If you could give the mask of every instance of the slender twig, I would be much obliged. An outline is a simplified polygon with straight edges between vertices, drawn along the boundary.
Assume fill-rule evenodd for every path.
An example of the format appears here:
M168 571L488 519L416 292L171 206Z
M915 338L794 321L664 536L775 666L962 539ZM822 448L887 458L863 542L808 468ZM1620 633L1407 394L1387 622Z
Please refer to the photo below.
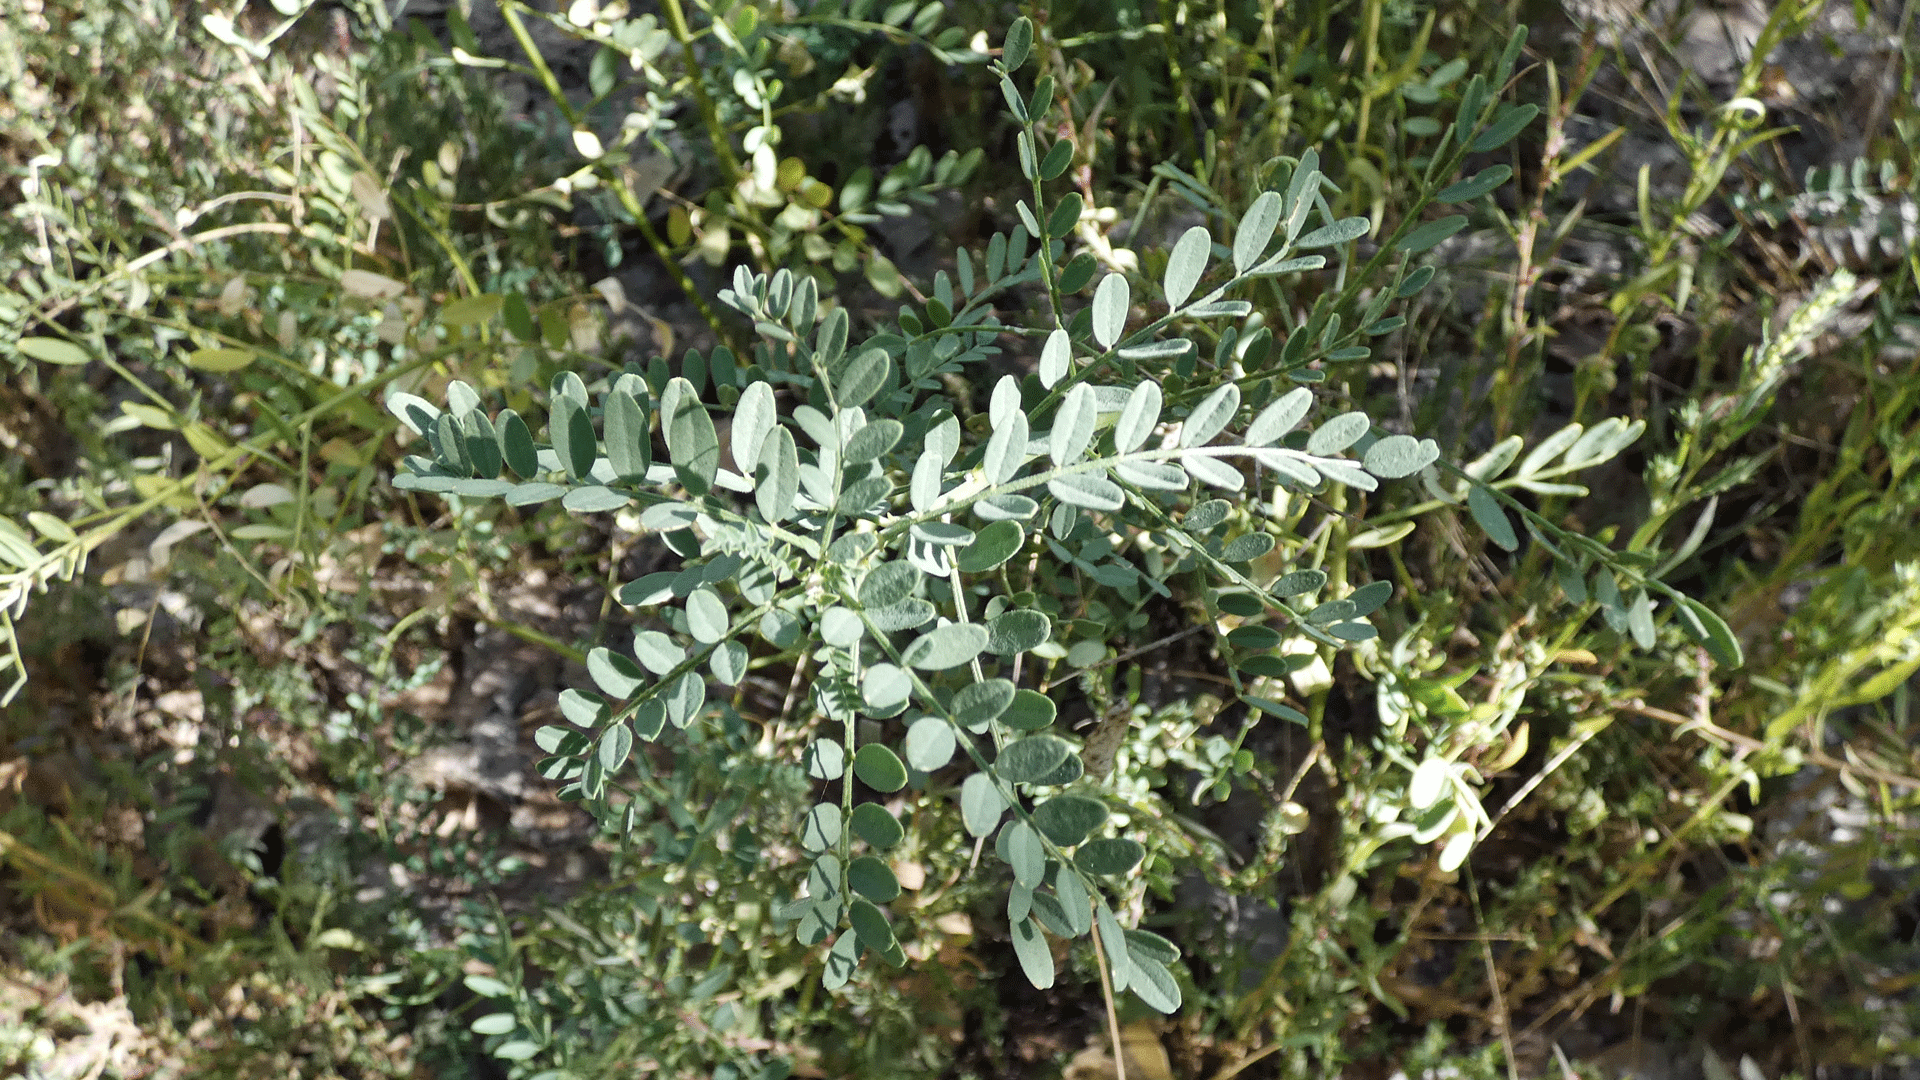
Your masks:
M1097 928L1090 936L1093 943L1109 1027L1115 1073L1115 1080L1126 1080L1124 1061L1124 1048L1110 976L1109 967Z

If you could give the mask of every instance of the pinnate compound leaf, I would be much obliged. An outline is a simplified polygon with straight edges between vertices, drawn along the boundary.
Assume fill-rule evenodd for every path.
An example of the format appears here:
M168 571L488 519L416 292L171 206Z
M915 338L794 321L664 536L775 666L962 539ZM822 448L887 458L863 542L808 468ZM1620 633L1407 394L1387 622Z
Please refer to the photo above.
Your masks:
M1515 551L1518 546L1518 538L1510 520L1490 491L1482 485L1474 484L1469 489L1467 503L1472 516L1495 544L1507 551Z
M1034 735L1015 740L1003 749L994 769L1006 781L1020 783L1036 781L1052 772L1062 764L1072 751L1071 745L1052 735Z
M1081 795L1063 794L1054 797L1036 807L1032 814L1034 823L1052 842L1063 847L1078 845L1109 817L1106 805L1097 799Z
M1253 203L1242 218L1233 240L1232 251L1233 264L1236 274L1244 274L1260 260L1272 238L1274 231L1280 220L1283 208L1283 201L1280 193L1269 191L1261 194Z
M1054 985L1056 972L1051 950L1039 925L1029 916L1014 923L1010 927L1014 951L1024 974L1036 989L1049 989Z
M1119 339L1125 327L1130 307L1130 288L1124 274L1112 273L1104 277L1096 288L1091 308L1093 335L1102 348L1111 348Z
M1103 876L1117 876L1127 874L1144 859L1145 849L1139 842L1126 838L1103 838L1086 841L1075 854L1075 864L1088 873Z
M928 716L915 721L908 729L904 743L905 758L908 764L923 772L932 773L945 766L951 759L957 747L956 739L948 722L941 718Z
M1266 407L1248 427L1244 444L1251 447L1260 447L1272 445L1295 428L1311 407L1313 400L1312 392L1307 387L1296 387Z
M1114 429L1115 449L1122 454L1132 452L1144 444L1159 422L1163 399L1160 386L1151 380L1145 380L1132 390Z
M906 768L892 750L880 743L869 743L859 748L854 758L854 772L859 779L876 790L886 793L898 791L906 785L908 777Z
M1171 251L1163 280L1163 288L1169 307L1175 310L1185 303L1204 274L1212 246L1212 236L1204 226L1193 226L1184 233Z

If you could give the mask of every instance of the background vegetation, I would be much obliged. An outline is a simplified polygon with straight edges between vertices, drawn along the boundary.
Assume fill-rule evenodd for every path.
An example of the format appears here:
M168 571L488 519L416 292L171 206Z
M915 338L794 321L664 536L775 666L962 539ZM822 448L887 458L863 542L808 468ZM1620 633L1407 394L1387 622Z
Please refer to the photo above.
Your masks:
M993 1076L1616 1075L1868 1076L1915 1066L1920 924L1912 677L1919 668L1919 111L1911 5L1414 4L694 2L448 9L0 0L5 234L0 246L0 676L0 860L6 864L0 1062L31 1075ZM1013 278L1020 204L1060 223L1042 269L975 311L996 320L913 399L950 407L971 453L1005 420L994 388L1012 374L1041 425L1055 314L1088 360L1114 343L1106 319L1188 335L1191 350L1130 358L1187 423L1220 385L1238 386L1251 416L1297 383L1312 390L1315 435L1341 413L1435 444L1434 469L1372 486L1281 482L1264 462L1239 496L1196 489L1129 505L1167 520L1047 513L1000 582L1011 604L1048 613L1050 635L1007 675L1050 698L1112 817L1147 857L1106 891L1122 921L1177 949L1177 996L1104 993L1102 936L1043 938L1054 985L1037 990L1005 905L1023 875L968 831L957 770L915 769L897 795L859 787L905 827L886 859L899 968L875 961L835 990L826 945L796 941L809 805L844 794L813 758L828 653L767 641L692 725L630 750L616 794L563 800L567 691L592 686L591 650L694 629L623 589L687 556L640 515L407 490L445 448L387 408L394 392L546 415L560 374L656 399L680 375L725 419L754 364L808 393L741 309L776 270L845 314L855 341L936 339L962 277ZM1324 265L1251 281L1231 246L1261 194L1309 172L1325 173L1308 231L1333 227ZM1216 569L1274 597L1293 571L1322 571L1323 617L1235 600ZM1203 319L1172 296L1205 227L1200 269L1251 312ZM1024 66L999 50L1020 14L1034 27Z

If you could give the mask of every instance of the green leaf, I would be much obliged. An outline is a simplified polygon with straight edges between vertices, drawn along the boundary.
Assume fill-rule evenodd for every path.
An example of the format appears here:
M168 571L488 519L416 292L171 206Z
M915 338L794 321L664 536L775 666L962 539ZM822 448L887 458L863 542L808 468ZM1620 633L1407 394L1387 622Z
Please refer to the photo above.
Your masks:
M1313 400L1312 392L1307 387L1296 387L1266 407L1249 426L1245 439L1245 446L1256 447L1272 445L1295 428L1311 407Z
M1283 198L1278 192L1266 191L1256 199L1242 218L1233 240L1232 254L1236 274L1244 274L1261 259L1280 220L1283 209Z
M1160 386L1151 380L1145 380L1132 390L1114 429L1115 449L1121 453L1131 453L1143 445L1159 422L1163 400Z
M1422 440L1406 435L1390 435L1374 443L1365 453L1364 467L1376 476L1388 479L1403 478L1414 474L1436 461L1440 453L1437 444L1431 439Z
M192 351L186 358L187 365L195 369L215 373L229 373L243 369L255 360L256 354L250 350L229 348L206 348Z
M1358 412L1348 412L1337 416L1324 423L1311 434L1306 445L1306 452L1316 456L1332 456L1346 449L1368 432L1371 423L1368 417Z
M901 896L900 884L890 868L880 859L871 855L863 855L852 860L847 867L847 882L856 893L876 903L887 903Z
M1316 569L1308 569L1291 572L1276 580L1268 589L1270 594L1278 598L1284 598L1311 593L1323 588L1327 580L1327 573Z
M1144 488L1177 491L1186 489L1189 485L1188 474L1179 467L1162 462L1150 461L1120 461L1115 464L1115 473L1121 480Z
M1675 609L1682 625L1693 638L1704 646L1717 663L1732 668L1741 667L1745 661L1741 644L1728 625L1718 614L1692 598L1681 597Z
M837 845L842 835L842 812L838 805L831 803L821 803L812 807L805 816L800 839L803 849L817 854L826 851Z
M562 498L562 505L570 511L577 513L592 513L618 509L628 504L631 500L628 495L600 485L590 485L569 490Z
M877 419L857 431L848 439L844 453L844 461L851 466L876 460L893 449L904 435L904 427L899 421L891 419Z
M471 1022L470 1029L474 1033L487 1036L504 1034L514 1030L519 1023L512 1013L499 1012L480 1016Z
M877 393L890 375L891 363L885 350L880 348L871 348L861 353L848 363L835 380L834 388L836 404L844 409L861 405Z
M596 456L596 441L587 407L568 396L558 396L553 399L549 420L549 436L554 449L570 479L578 481L588 478Z
M860 586L858 597L862 608L873 609L890 607L908 598L916 587L921 575L918 569L905 561L894 561L881 564L870 571Z
M855 898L849 906L848 916L854 932L860 936L861 944L876 952L884 952L896 940L881 910L865 898Z
M1240 491L1244 485L1245 479L1238 469L1229 463L1214 457L1197 454L1181 457L1181 466L1197 480L1205 484L1231 491Z
M729 619L725 604L714 590L704 587L695 590L686 600L686 611L690 631L695 640L703 644L713 644L724 639L729 631Z
M710 491L718 469L720 449L716 428L692 383L680 376L672 379L662 397L662 409L670 409L671 413L662 418L674 471L681 484L694 495L704 495Z
M1499 148L1515 137L1532 121L1539 111L1538 105L1530 103L1509 108L1500 119L1473 140L1471 150L1475 153L1485 153Z
M1036 807L1032 816L1034 824L1055 844L1064 847L1079 844L1104 823L1109 815L1105 804L1097 799L1075 794L1062 794L1054 797Z
M1052 700L1039 692L1027 689L1020 689L1015 692L1005 711L1000 718L1006 726L1022 731L1036 731L1050 726L1056 718L1057 708Z
M1652 617L1653 612L1651 599L1645 589L1637 589L1628 608L1628 627L1635 642L1641 649L1651 649L1656 642L1656 630Z
M1097 405L1092 387L1082 382L1069 390L1058 411L1049 439L1049 453L1056 466L1072 465L1083 454L1093 439L1097 417Z
M1181 955L1180 949L1169 940L1149 931L1130 929L1123 931L1131 958L1146 958L1170 965L1178 961Z
M1039 178L1043 181L1050 181L1056 179L1065 172L1071 163L1075 148L1073 141L1067 138L1060 138L1054 142L1038 166Z
M1420 226L1407 235L1395 248L1398 253L1415 254L1426 251L1460 231L1469 221L1463 215L1452 215Z
M1007 421L997 426L989 440L982 461L982 467L990 484L1000 485L1009 482L1024 464L1028 437L1028 423L1024 413L1015 409Z
M633 650L636 659L650 671L657 675L665 675L686 659L685 650L664 633L650 630L640 630L635 635Z
M1063 503L1097 511L1111 511L1120 509L1125 503L1124 491L1098 473L1081 472L1063 475L1047 481L1047 490Z
M745 472L750 471L753 465L761 460L761 450L768 435L777 424L776 406L771 383L755 382L744 388L735 406L730 429L731 453L735 466ZM844 309L836 309L836 313L844 315Z
M1179 1010L1182 1000L1179 984L1164 965L1148 956L1134 955L1131 959L1132 972L1129 987L1147 1006L1164 1015L1171 1015Z
M1040 887L1044 879L1046 855L1038 834L1026 822L1016 820L1007 826L1001 838L1002 851L1014 872L1015 878L1022 886L1031 889Z
M1364 618L1374 613L1392 596L1393 587L1390 581L1376 581L1358 588L1346 598L1355 607L1349 618Z
M1434 196L1434 201L1440 203L1453 203L1470 201L1480 198L1507 181L1512 175L1511 167L1501 163L1481 171L1470 179L1460 181L1443 189Z
M1232 563L1244 563L1260 557L1271 551L1277 544L1270 534L1263 532L1250 532L1235 539L1224 546L1220 554L1222 561Z
M1092 328L1093 335L1102 348L1111 348L1121 337L1128 317L1130 304L1130 289L1124 274L1110 273L1103 278L1096 289L1091 306Z
M1117 993L1122 992L1130 984L1133 966L1123 930L1106 902L1100 899L1095 906L1095 925L1109 963L1109 973L1113 991Z
M48 337L25 337L18 340L16 347L21 354L46 363L65 366L75 366L89 363L91 355L81 346L61 339ZM389 408L393 404L390 397Z
M1052 735L1032 735L1013 741L1003 749L995 766L996 772L1005 780L1018 783L1033 782L1053 771L1072 753L1071 745Z
M1518 546L1518 539L1511 522L1491 492L1484 485L1474 484L1469 489L1467 503L1472 516L1496 545L1508 551L1515 551Z
M1051 633L1051 621L1045 613L1034 609L1014 609L1002 613L988 622L988 651L997 656L1010 657L1037 647L1049 640Z
M989 630L977 623L950 623L938 627L910 643L902 652L904 661L915 668L934 671L951 669L969 663L984 650L989 640Z
M750 656L746 646L738 641L726 641L717 646L710 655L709 667L716 679L726 686L737 686L747 673Z
M1365 236L1372 228L1371 220L1363 216L1342 219L1299 237L1294 246L1297 249L1304 250L1341 245Z
M1050 390L1069 374L1071 369L1071 340L1065 329L1055 329L1048 337L1040 356L1038 371L1043 386Z
M607 702L598 695L576 689L570 688L561 692L558 703L563 716L577 727L596 729L605 723L610 713Z
M1024 65L1032 43L1033 27L1029 19L1021 15L1010 25L1003 42L1001 63L1009 72L1017 70Z
M464 985L478 996L485 998L499 998L511 996L511 987L496 978L482 975L466 975L463 980Z
M1101 838L1087 841L1075 854L1075 864L1088 873L1103 876L1117 876L1127 874L1144 859L1145 849L1139 842L1125 838Z
M932 773L948 764L958 746L951 727L945 719L934 717L923 717L909 726L904 743L905 758L908 764L923 772Z
M1043 990L1051 988L1055 984L1056 971L1051 949L1037 923L1030 917L1013 923L1010 928L1014 951L1024 974L1035 988Z
M628 698L647 681L645 675L632 661L601 646L591 651L587 658L587 669L596 686L602 691L615 698Z
M1203 226L1194 226L1185 231L1170 253L1163 280L1163 290L1170 309L1176 309L1185 303L1204 274L1212 248L1212 239L1209 231Z
M896 818L881 805L870 802L864 802L854 807L850 822L852 831L861 839L877 850L889 850L904 838L904 830Z
M1179 444L1183 448L1202 446L1219 434L1233 419L1240 405L1240 394L1237 385L1226 381L1194 408L1183 424Z
M792 515L799 488L799 464L796 444L790 431L783 427L776 427L763 441L759 460L754 470L756 506L763 519L771 523L782 522Z
M1048 238L1058 238L1068 236L1079 221L1084 205L1082 196L1076 192L1069 192L1063 196L1049 215L1046 225Z
M1005 679L995 678L969 684L955 694L952 705L952 713L957 722L971 729L977 729L1002 716L1013 703L1018 693L1013 683Z
M626 763L634 744L634 737L630 728L624 723L614 723L602 736L598 749L599 760L603 769L609 774L615 773Z
M887 793L898 791L906 785L908 775L905 767L891 749L879 743L869 743L859 748L854 759L854 771L856 776L875 790Z
M603 409L607 456L617 479L624 481L643 481L651 462L651 436L645 411L634 396L625 390L617 389L606 394Z
M921 542L942 547L968 548L976 542L977 534L966 527L944 522L930 521L913 524L910 531L913 538Z
M973 543L956 554L956 564L963 573L985 573L1002 565L1020 550L1025 541L1024 531L1016 521L1000 520L990 523L977 534Z
M528 479L539 472L537 451L529 428L517 412L510 409L501 411L495 422L495 435L503 460L521 479Z
M987 774L977 772L968 776L961 786L960 803L964 823L968 832L975 837L985 837L993 833L1007 805L999 790Z

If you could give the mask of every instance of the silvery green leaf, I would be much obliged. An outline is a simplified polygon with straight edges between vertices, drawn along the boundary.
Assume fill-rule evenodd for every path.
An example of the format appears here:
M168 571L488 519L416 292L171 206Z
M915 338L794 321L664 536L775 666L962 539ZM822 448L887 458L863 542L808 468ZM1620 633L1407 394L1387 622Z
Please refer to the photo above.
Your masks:
M1092 442L1097 418L1093 393L1090 387L1083 383L1075 386L1067 393L1056 416L1049 443L1049 454L1056 465L1063 466L1075 463Z
M1065 329L1055 329L1048 337L1041 354L1038 372L1043 386L1051 389L1067 376L1071 367L1071 341Z
M932 508L941 494L944 475L944 466L938 450L928 449L921 454L916 463L910 482L910 501L914 511L924 513Z
M1645 431L1645 421L1635 420L1630 423L1619 417L1610 417L1597 424L1583 435L1567 453L1564 464L1573 468L1586 468L1608 461L1633 443Z
M1335 246L1347 243L1366 235L1372 228L1372 222L1362 215L1342 219L1299 237L1293 247L1303 250Z
M1158 423L1162 405L1162 393L1158 384L1147 379L1133 389L1114 429L1115 449L1121 453L1131 453L1145 443Z
M1322 481L1321 474L1308 462L1293 452L1276 448L1255 448L1251 454L1258 463L1307 488L1317 487Z
M1094 473L1070 473L1047 481L1047 488L1054 497L1067 504L1097 511L1118 510L1125 502L1124 491L1101 475Z
M998 430L1017 412L1021 411L1021 398L1018 379L1011 375L1005 375L998 380L991 395L989 405L989 420L991 428Z
M1112 273L1103 278L1096 290L1092 303L1092 331L1097 342L1104 348L1111 348L1119 339L1124 330L1130 308L1130 289L1124 274Z
M913 768L930 773L944 767L951 759L958 745L951 727L945 719L934 717L922 717L909 727L903 745L905 759Z
M1212 246L1212 236L1204 226L1193 226L1183 234L1170 253L1163 280L1163 289L1170 308L1176 309L1185 303L1204 274Z
M1008 483L1025 463L1028 439L1027 421L1025 413L1016 408L1006 423L997 426L989 440L981 463L989 483L996 485Z
M1651 599L1645 589L1637 589L1628 610L1628 626L1634 640L1641 649L1651 649L1656 641L1656 632L1652 617L1653 607Z
M1208 485L1230 491L1240 491L1246 480L1237 468L1218 458L1206 455L1193 454L1183 456L1180 460L1183 468L1197 480Z
M1580 423L1570 423L1537 444L1521 461L1515 473L1520 477L1528 477L1542 470L1557 456L1579 441L1584 429Z
M607 393L603 407L604 434L608 459L617 479L624 481L643 480L651 464L651 436L646 412L634 396L621 388Z
M706 494L711 489L719 464L719 442L714 423L690 382L677 376L668 386L679 390L674 396L663 395L663 407L671 400L672 412L662 417L675 474L683 486L696 495Z
M1378 483L1376 479L1357 465L1342 459L1315 459L1313 466L1316 471L1327 479L1358 490L1372 491L1377 489Z
M766 382L756 382L749 385L741 394L734 411L730 432L732 458L738 467L747 469L760 460L760 451L765 439L777 422L776 408L772 386Z
M765 521L776 524L787 519L793 512L800 482L800 468L796 446L791 432L783 427L775 427L762 443L759 459L755 467L755 492L756 506Z
M902 652L902 659L912 666L924 670L946 670L969 663L984 650L988 641L988 629L977 623L949 623L926 633L909 644Z
M1114 464L1114 472L1121 480L1146 489L1176 491L1186 489L1189 484L1188 473L1182 469L1164 462L1146 461L1121 461Z
M1270 242L1280 219L1283 207L1282 197L1278 193L1269 191L1261 194L1248 209L1235 233L1232 248L1232 258L1236 273L1243 274L1260 260Z
M1239 407L1240 395L1237 385L1227 381L1194 408L1183 424L1180 437L1180 447L1187 448L1204 445L1222 431L1233 419Z
M1318 255L1309 255L1286 259L1274 258L1260 264L1251 271L1251 276L1264 277L1312 271L1324 268L1326 264L1325 256Z
M1242 300L1223 300L1197 304L1188 309L1185 314L1194 318L1206 318L1223 316L1244 317L1252 313L1252 304Z
M1307 442L1306 449L1308 453L1319 457L1337 454L1348 448L1370 429L1370 419L1361 412L1348 412L1328 420L1312 433Z
M964 825L969 833L976 837L985 837L993 833L1006 807L1006 802L990 776L984 773L977 772L968 776L961 786L960 801Z
M1520 436L1511 436L1496 445L1486 453L1465 466L1463 470L1468 476L1477 480L1490 481L1501 475L1516 458L1525 444Z
M623 508L630 502L630 496L598 484L570 489L562 499L563 508L576 513L594 513ZM457 485L454 490L459 493L461 488ZM471 483L463 480L460 484Z
M1251 447L1270 446L1295 428L1311 407L1313 399L1311 391L1305 387L1296 387L1266 407L1248 427L1244 444Z
M1194 350L1191 340L1184 338L1172 338L1119 349L1117 354L1123 359L1132 360L1171 360L1185 355Z
M1501 163L1484 170L1469 179L1457 182L1436 193L1433 201L1440 203L1453 203L1471 201L1485 195L1508 180L1512 175L1511 167Z
M1412 475L1437 460L1439 453L1438 445L1430 439L1421 440L1405 435L1391 435L1376 442L1367 450L1364 460L1365 469L1382 478L1397 479Z
M1037 923L1030 917L1011 923L1010 930L1013 948L1023 973L1035 988L1043 990L1051 988L1055 984L1056 971L1051 949Z

